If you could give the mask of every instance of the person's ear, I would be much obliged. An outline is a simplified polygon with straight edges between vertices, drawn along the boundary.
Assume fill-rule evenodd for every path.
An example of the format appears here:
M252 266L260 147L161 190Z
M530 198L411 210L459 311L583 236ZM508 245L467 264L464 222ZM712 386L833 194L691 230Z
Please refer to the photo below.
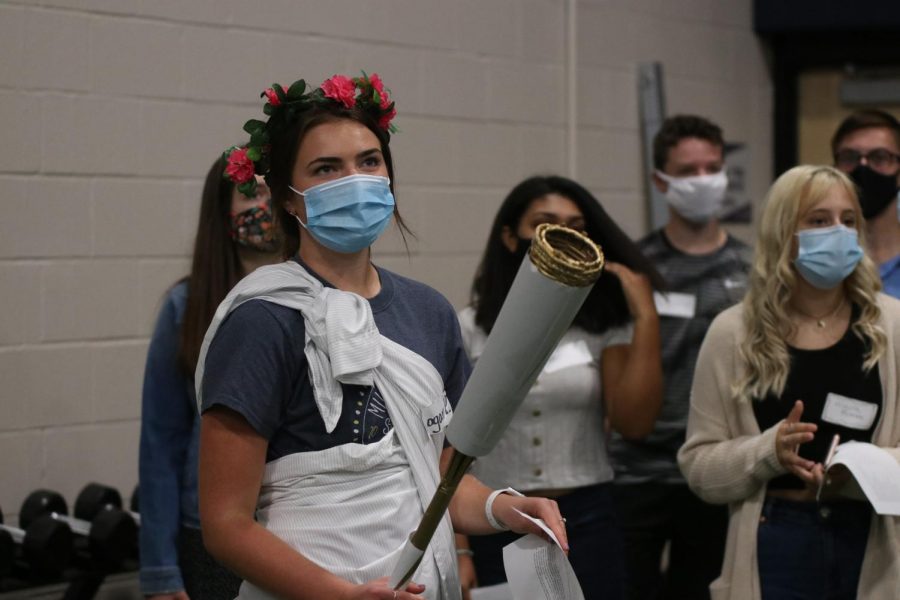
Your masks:
M518 247L519 242L519 238L514 234L509 226L503 226L500 233L501 241L510 253L515 253Z
M660 193L665 194L668 190L668 183L660 177L654 172L652 176L652 180L655 186Z

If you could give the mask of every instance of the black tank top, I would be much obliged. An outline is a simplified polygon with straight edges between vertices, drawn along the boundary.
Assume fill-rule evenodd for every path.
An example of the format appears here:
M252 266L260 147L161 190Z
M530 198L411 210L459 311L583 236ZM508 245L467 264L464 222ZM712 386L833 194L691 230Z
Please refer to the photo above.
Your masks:
M814 462L824 462L834 434L839 434L841 443L852 440L870 442L882 410L882 392L878 364L867 372L862 369L868 345L854 333L851 326L840 340L830 347L817 350L806 350L789 347L791 365L784 392L779 398L771 394L761 401L753 400L754 414L762 432L786 417L798 399L804 402L804 411L800 420L816 424L818 429L813 440L800 446L799 455ZM823 413L830 393L878 407L870 426L863 430L823 420ZM804 483L796 475L784 474L769 481L769 489L803 489ZM859 309L854 305L850 325L858 318ZM871 405L853 405L870 409Z

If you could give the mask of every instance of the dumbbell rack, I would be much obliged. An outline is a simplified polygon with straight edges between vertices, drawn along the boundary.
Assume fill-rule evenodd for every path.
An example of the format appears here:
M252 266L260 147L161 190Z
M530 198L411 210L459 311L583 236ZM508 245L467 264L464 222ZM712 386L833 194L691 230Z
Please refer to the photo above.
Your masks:
M138 562L136 556L131 557L123 550L117 554L123 557L112 565L107 561L92 561L80 565L70 564L62 570L49 573L37 573L31 569L27 571L19 567L9 575L0 578L0 600L48 599L79 600L143 600L138 581ZM26 526L33 521L50 518L41 514L49 514L54 519L62 522L75 533L80 533L87 543L96 524L122 523L121 498L116 490L97 484L87 484L76 501L76 515L74 519L67 516L68 508L62 495L46 490L38 490L29 495L19 512L20 522ZM125 524L135 527L129 519L133 518L139 524L139 516L134 514L124 519ZM111 534L108 540L124 541ZM0 524L4 520L0 511ZM106 527L105 532L113 532Z
M69 566L55 580L40 580L26 577L21 573L15 573L0 580L0 600L48 599L79 600L143 600L138 584L138 560L128 559L122 565L118 572L108 573Z
M77 595L86 592L85 582L79 579L80 573L74 572L64 574L64 578L68 576L72 580L36 585L25 581L13 579L3 581L0 585L0 600L58 600L62 598L68 600L93 598L97 600L143 600L139 587L137 570L107 575L91 595Z

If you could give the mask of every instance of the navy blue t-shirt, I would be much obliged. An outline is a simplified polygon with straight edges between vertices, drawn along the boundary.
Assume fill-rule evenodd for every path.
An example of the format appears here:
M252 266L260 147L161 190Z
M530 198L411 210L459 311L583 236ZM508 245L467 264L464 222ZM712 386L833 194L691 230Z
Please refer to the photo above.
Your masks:
M348 443L368 444L382 439L393 427L386 406L377 388L369 386L343 385L343 405L340 418L333 432L328 434L315 402L304 351L305 331L303 316L299 311L262 300L252 300L238 307L223 321L208 351L202 386L202 412L213 406L224 406L241 414L256 431L268 440L267 462L293 453L322 450ZM381 292L369 300L375 323L381 334L427 359L442 377L449 402L455 407L470 373L470 366L464 351L458 322L453 308L443 296L428 286L376 267L381 283ZM309 273L332 288L307 266L303 265Z

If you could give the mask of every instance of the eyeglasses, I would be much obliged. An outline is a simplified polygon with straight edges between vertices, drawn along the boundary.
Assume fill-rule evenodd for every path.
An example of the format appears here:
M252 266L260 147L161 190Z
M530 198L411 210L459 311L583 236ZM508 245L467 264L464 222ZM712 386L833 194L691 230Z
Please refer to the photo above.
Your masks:
M866 163L875 169L882 170L889 170L896 166L900 159L900 155L892 152L884 148L876 148L866 153L862 153L852 149L843 149L837 152L834 157L835 164L838 168L849 171L854 169L864 158Z

